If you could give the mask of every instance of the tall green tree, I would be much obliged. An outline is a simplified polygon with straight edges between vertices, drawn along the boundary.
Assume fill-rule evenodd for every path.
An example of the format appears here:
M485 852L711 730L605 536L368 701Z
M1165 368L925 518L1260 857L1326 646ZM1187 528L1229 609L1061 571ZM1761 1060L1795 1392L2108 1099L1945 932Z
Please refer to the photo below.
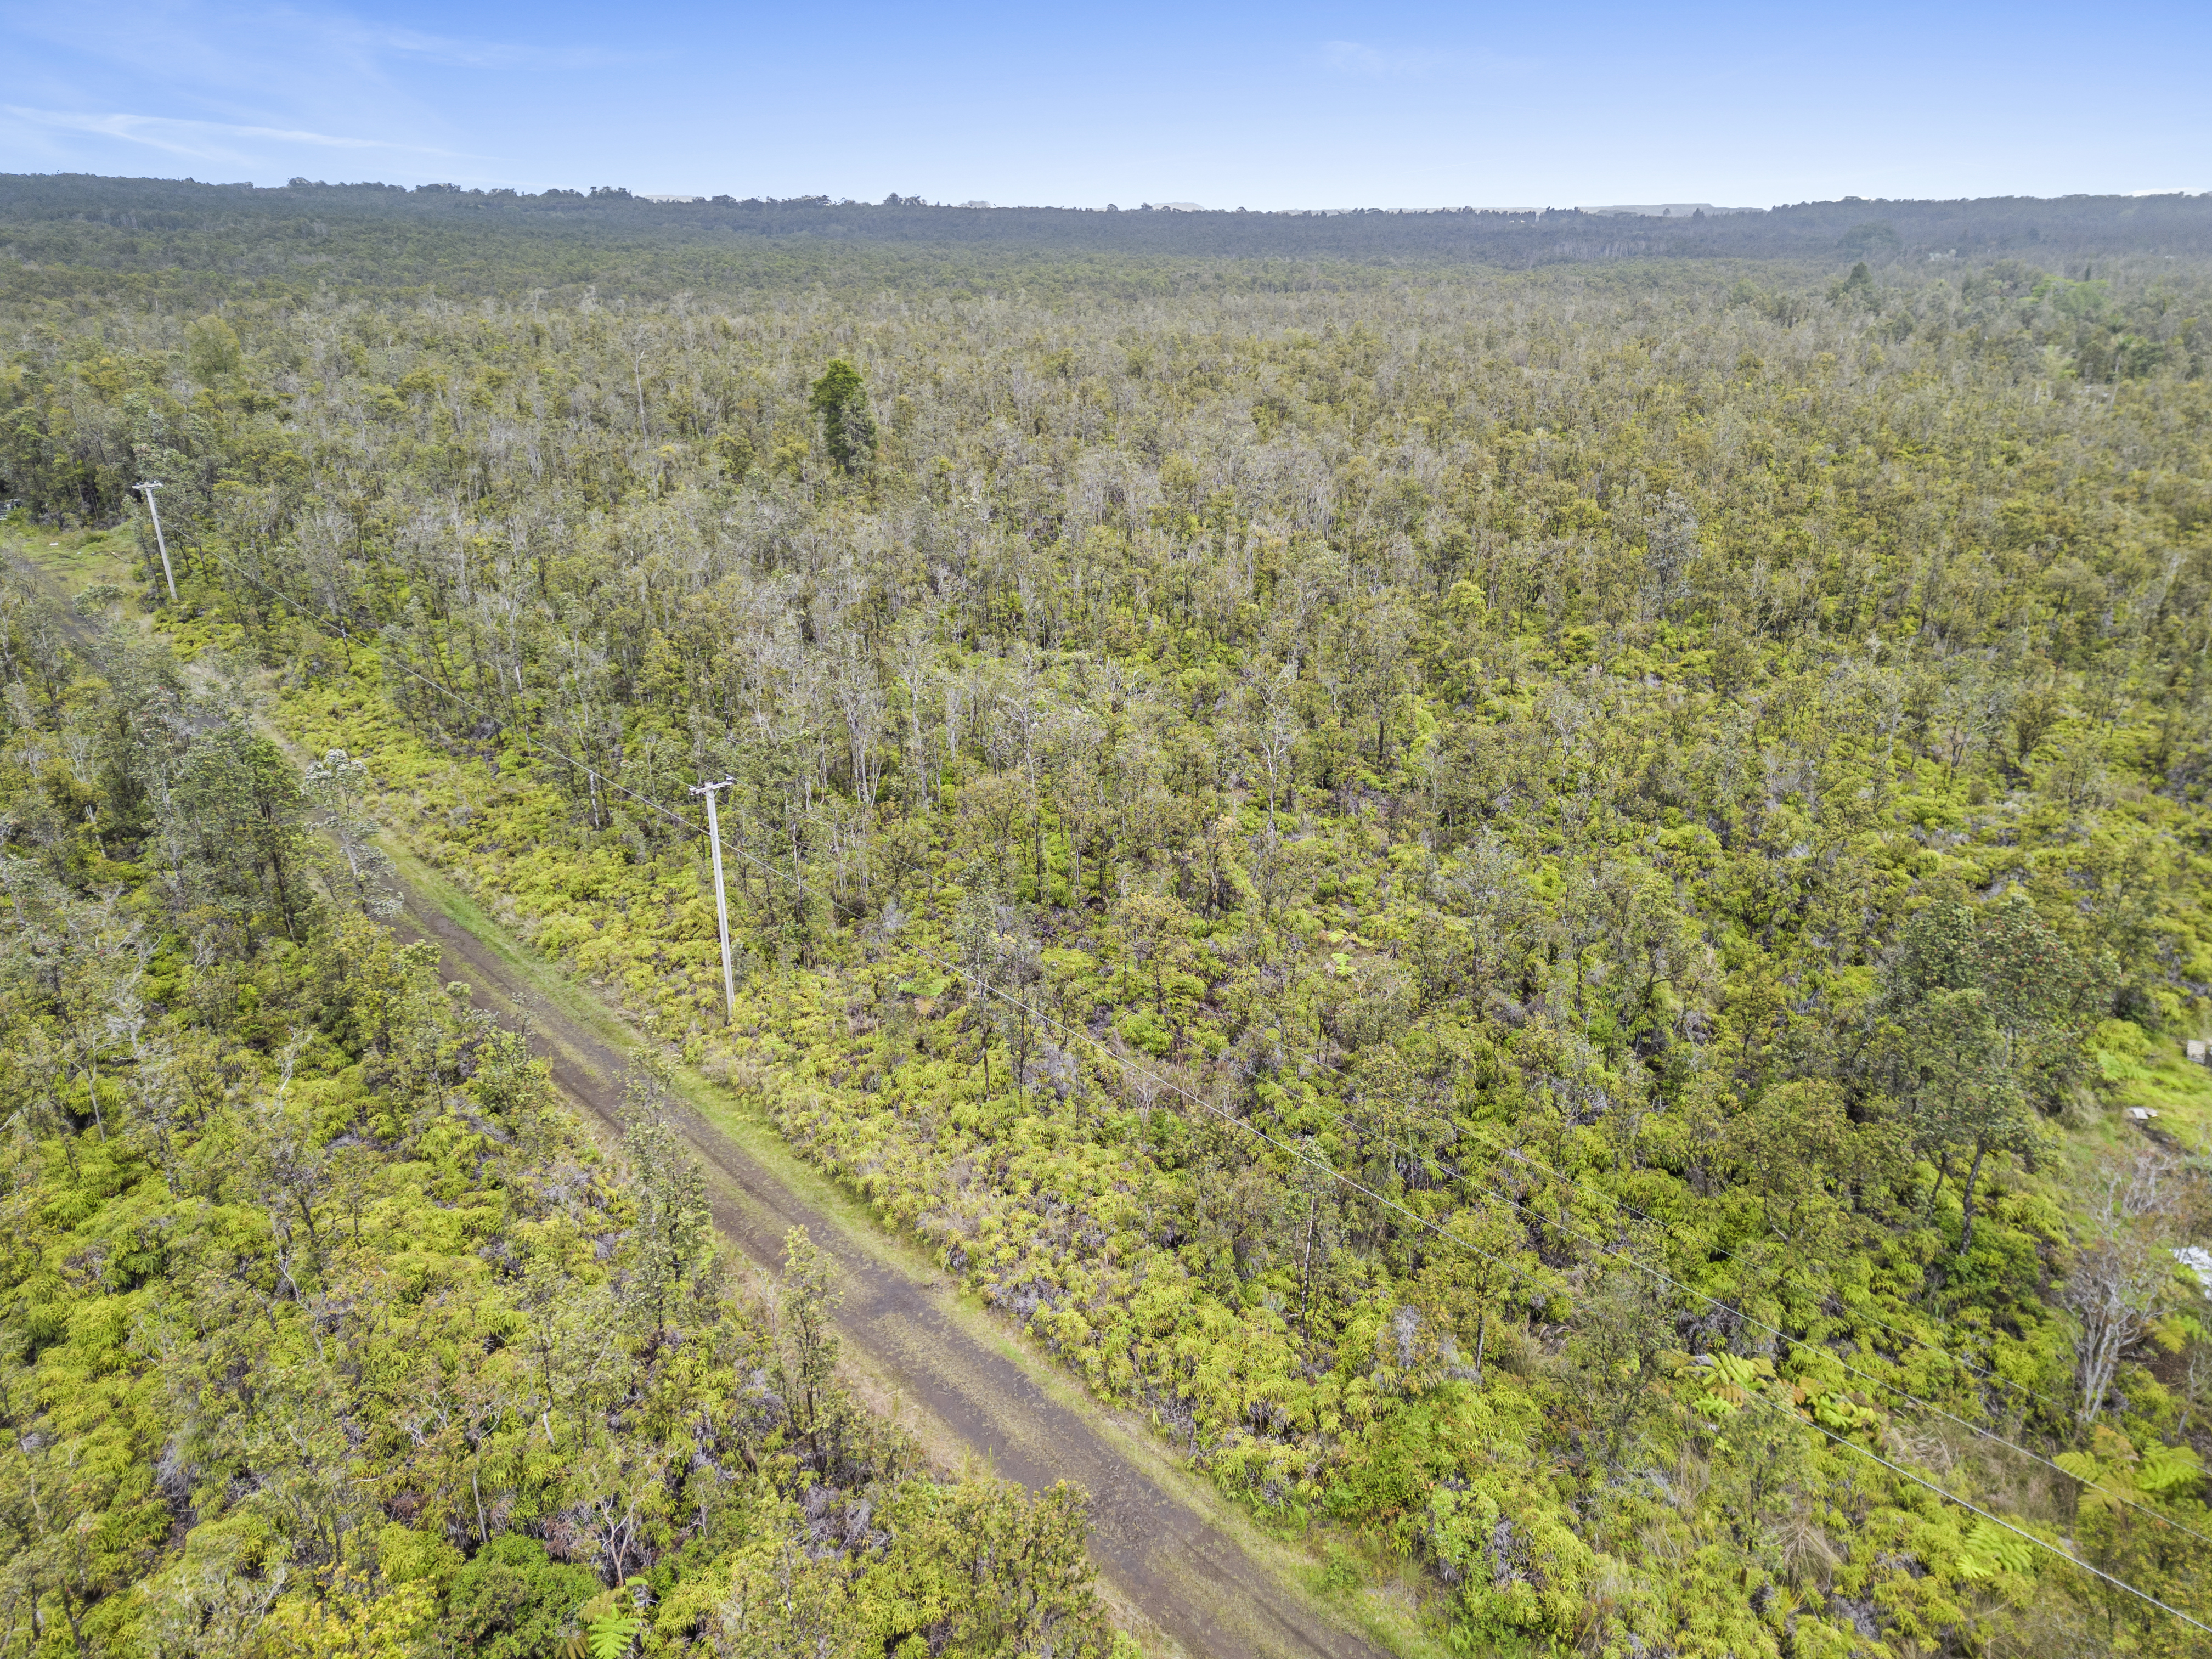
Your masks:
M844 1299L832 1262L804 1228L792 1228L785 1235L786 1266L779 1305L779 1340L775 1372L793 1432L805 1438L817 1465L823 1460L825 1441L835 1435L842 1417L833 1384L841 1346L834 1322Z
M319 824L335 841L352 885L354 900L368 913L385 917L396 913L399 904L386 888L397 867L375 841L380 829L365 805L369 781L367 765L342 749L334 749L307 768L302 778L301 792L320 809Z
M1915 1145L1940 1158L1930 1206L1957 1155L1971 1160L1964 1181L1960 1255L1972 1249L1978 1179L1990 1152L2026 1151L2032 1143L2036 1107L2051 1105L2081 1060L2081 1044L2094 1006L2094 978L2087 963L2039 917L2027 896L2016 891L1979 907L1950 896L1928 905L1911 921L1884 972L1878 1011L1889 1023L1889 1056Z
M873 453L876 432L862 377L851 362L841 358L833 360L812 386L809 405L822 419L825 448L841 471L854 471L863 466Z
M174 817L195 854L192 888L238 923L249 940L263 932L278 932L297 940L313 896L306 878L314 854L303 818L306 806L299 775L273 741L241 726L229 725L192 744L181 770L172 801Z
M710 1267L712 1217L702 1171L669 1121L670 1072L666 1060L652 1050L635 1053L625 1080L623 1150L635 1176L638 1217L632 1235L629 1263L634 1309L652 1343L662 1341L672 1322L682 1323L687 1292L696 1291Z

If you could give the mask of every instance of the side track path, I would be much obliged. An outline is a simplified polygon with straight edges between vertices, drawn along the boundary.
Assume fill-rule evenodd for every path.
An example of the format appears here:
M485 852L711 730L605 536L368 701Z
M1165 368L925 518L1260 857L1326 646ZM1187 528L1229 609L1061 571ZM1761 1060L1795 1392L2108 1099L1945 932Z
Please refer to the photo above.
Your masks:
M1120 1420L1008 1333L918 1253L888 1237L863 1206L794 1157L769 1124L698 1075L683 1070L680 1129L706 1170L717 1226L766 1279L781 1271L784 1233L803 1226L840 1267L847 1296L839 1322L849 1369L939 1455L972 1453L997 1474L1040 1489L1064 1479L1085 1487L1092 1498L1092 1548L1110 1599L1191 1659L1382 1659L1383 1650L1348 1630L1291 1586L1299 1561L1225 1512L1135 1424ZM467 982L474 1004L530 1032L562 1091L610 1134L627 1051L643 1040L612 1010L514 941L450 882L394 844L405 909L394 931L438 943L446 979ZM24 556L27 549L0 550L59 605L62 628L82 647L93 630L67 608L72 581Z
M678 1127L706 1169L718 1226L765 1275L781 1269L785 1231L804 1226L840 1267L847 1295L839 1325L849 1354L935 1447L970 1450L998 1474L1038 1488L1064 1479L1085 1487L1093 1499L1093 1550L1113 1598L1191 1656L1374 1659L1381 1650L1335 1623L1285 1582L1291 1556L1259 1536L1234 1537L1138 1425L1118 1422L960 1293L954 1280L884 1234L860 1205L793 1157L765 1121L743 1111L732 1096L686 1071ZM399 931L439 943L446 976L468 982L475 1004L529 1030L563 1092L611 1131L626 1048L640 1041L612 1012L526 952L434 871L401 854L405 913Z

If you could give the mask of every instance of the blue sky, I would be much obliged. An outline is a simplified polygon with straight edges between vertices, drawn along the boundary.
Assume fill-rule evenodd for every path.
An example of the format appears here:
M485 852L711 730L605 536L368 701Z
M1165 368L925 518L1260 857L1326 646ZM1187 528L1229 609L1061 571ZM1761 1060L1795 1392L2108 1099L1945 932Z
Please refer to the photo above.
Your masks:
M1674 200L1749 205L1856 196L1962 196L2212 188L2212 98L2205 88L2212 4L1754 7L1142 4L1113 7L610 6L252 4L231 0L103 0L94 8L0 0L0 171L87 171L278 184L288 177L793 196L800 193L1100 206L1174 200L1218 207L1561 205Z

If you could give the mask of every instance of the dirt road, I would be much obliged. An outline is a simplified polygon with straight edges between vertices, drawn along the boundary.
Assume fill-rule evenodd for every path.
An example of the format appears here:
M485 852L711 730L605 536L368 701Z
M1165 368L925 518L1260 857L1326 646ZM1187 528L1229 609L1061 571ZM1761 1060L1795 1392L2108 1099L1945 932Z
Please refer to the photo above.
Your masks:
M780 1268L786 1230L804 1226L839 1264L848 1296L840 1322L848 1357L934 1447L968 1449L1001 1476L1040 1487L1064 1479L1085 1487L1093 1500L1093 1550L1114 1599L1194 1659L1196 1656L1376 1656L1382 1650L1337 1625L1285 1580L1289 1554L1255 1536L1233 1537L1224 1517L1133 1424L1116 1421L960 1294L953 1280L880 1232L856 1204L790 1156L768 1127L704 1079L687 1075L681 1128L707 1170L718 1224L748 1259L767 1273ZM611 1012L521 950L435 873L408 860L403 930L434 939L443 950L445 977L468 982L477 1004L530 1029L564 1092L609 1127L627 1049L638 1041Z
M1065 1479L1085 1488L1092 1498L1093 1550L1110 1597L1154 1647L1176 1650L1194 1659L1380 1659L1382 1650L1344 1626L1295 1586L1302 1560L1243 1525L1170 1461L1142 1426L1102 1407L959 1291L954 1280L878 1227L860 1205L793 1157L767 1123L702 1078L684 1073L681 1128L707 1170L718 1226L763 1275L780 1269L786 1231L804 1226L840 1267L847 1296L840 1322L848 1369L871 1401L914 1427L940 1458L972 1455L999 1475L1039 1488ZM641 1041L611 1009L519 945L437 872L399 851L404 913L395 926L403 937L435 939L447 980L466 981L475 1004L531 1032L562 1090L602 1126L611 1129L626 1052ZM23 560L21 565L63 608L63 627L83 642L91 630L65 610L69 591L91 577Z

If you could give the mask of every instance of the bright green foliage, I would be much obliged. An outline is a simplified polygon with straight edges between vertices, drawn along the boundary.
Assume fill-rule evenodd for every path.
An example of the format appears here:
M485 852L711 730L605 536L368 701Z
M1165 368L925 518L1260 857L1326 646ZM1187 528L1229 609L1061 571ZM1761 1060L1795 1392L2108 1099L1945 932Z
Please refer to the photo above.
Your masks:
M861 376L850 362L841 358L833 360L812 387L808 405L822 420L825 449L839 469L848 471L864 465L872 455L875 442L875 429Z
M1932 1201L1954 1154L1971 1153L1962 1193L1961 1255L1972 1248L1974 1196L1983 1161L1990 1151L2030 1151L2038 1108L2051 1112L2084 1063L2083 1043L2100 986L2118 976L2112 963L2094 974L2040 917L2024 895L1975 908L1956 898L1940 898L1912 916L1885 972L1879 1010L1895 1024L1889 1036L1905 1129L1917 1151L1942 1154Z
M519 1534L504 1534L484 1545L456 1574L447 1597L447 1630L464 1650L485 1659L534 1659L557 1646L575 1611L600 1593L600 1582L595 1573L552 1562L538 1540Z
M302 913L312 896L307 878L313 858L305 828L299 776L270 739L237 727L226 727L210 739L190 746L175 781L173 822L206 872L207 906L239 931L249 948L259 934L278 931L296 941Z
M730 1298L698 1172L665 1121L667 1061L647 1051L633 1066L620 1156L604 1158L558 1102L544 1064L430 976L434 946L401 946L362 908L362 866L301 831L303 776L224 699L192 696L154 645L85 645L107 673L67 678L0 745L0 1655L396 1656L441 1652L539 1659L576 1639L591 1656L713 1651L724 1609L760 1552L805 1550L812 1575L794 1615L811 1619L889 1580L941 1584L913 1625L949 1655L1106 1651L1079 1494L1031 1498L982 1478L939 1486L901 1434L854 1406L836 1375L824 1273L802 1237L781 1305L812 1310L810 1339ZM40 601L13 583L2 589L11 661ZM106 735L149 728L105 775L94 762ZM900 1520L810 1532L831 1510Z
M1972 1579L1989 1578L2000 1572L2027 1573L2035 1566L2037 1553L2030 1541L1987 1519L1978 1520L1966 1536L1958 1567L1962 1576Z
M623 1659L647 1626L646 1620L634 1612L625 1610L620 1603L619 1592L614 1593L614 1598L599 1612L588 1606L580 1614L583 1659Z
M194 377L204 383L213 384L240 368L241 362L241 345L234 327L222 317L210 315L185 326L186 361Z
M252 653L283 681L276 716L307 747L362 757L402 832L533 943L617 996L1110 1400L1137 1413L1269 1528L1339 1550L1325 1583L1403 1570L1443 1641L1703 1655L2171 1647L2174 1628L2043 1557L2019 1571L1966 1512L1853 1452L1875 1451L2034 1531L2123 1557L2201 1609L2184 1534L2094 1492L2204 1436L2208 1362L2173 1264L2195 1189L2118 1110L2151 1099L2181 1145L2212 1127L2212 1079L2180 1059L2212 984L2204 790L2212 781L2212 443L2195 260L2099 264L2100 290L2012 261L1902 267L1873 234L1834 269L1393 271L1321 281L1242 269L1128 303L1108 276L990 300L855 289L800 305L435 308L353 302L239 319L249 375L193 435L185 642ZM107 427L148 447L182 336L60 315L8 393L26 489L46 508L109 501ZM763 1522L717 1628L736 1651L908 1640L889 1607L946 1579L817 1561ZM799 1249L771 1353L791 1455L835 1462L848 1421L804 1402L832 1312ZM666 1271L623 1279L634 1355L693 1317L680 1182L645 1200L673 1231ZM890 411L869 465L815 450L816 366L839 360ZM722 828L742 981L727 1029L694 781L730 775ZM1913 1398L2050 1452L2095 1453L2094 1486L1990 1450ZM2154 1474L2137 1501L2205 1531L2197 1492ZM48 1121L90 1062L40 1059ZM51 679L27 630L19 684L31 725ZM561 1353L560 1297L528 1302L520 1308Z

